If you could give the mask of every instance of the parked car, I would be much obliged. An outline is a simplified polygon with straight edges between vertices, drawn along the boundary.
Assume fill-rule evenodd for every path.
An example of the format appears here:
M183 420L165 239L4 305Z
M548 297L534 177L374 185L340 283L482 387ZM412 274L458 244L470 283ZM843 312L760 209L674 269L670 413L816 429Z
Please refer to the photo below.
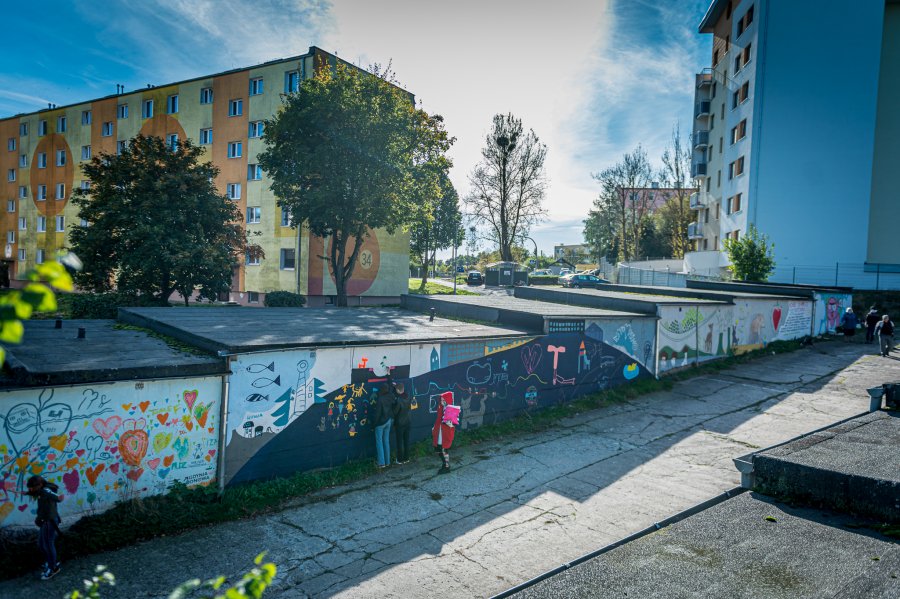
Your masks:
M593 275L579 274L574 274L576 275L562 279L561 282L564 287L575 288L597 288L605 284L609 284L609 281L606 280Z
M534 271L530 273L530 276L553 276L551 271L547 269L540 269Z
M484 281L482 274L478 271L469 271L466 278L466 283L469 285L483 285Z
M562 268L560 271L558 276L561 277L571 274L573 274L571 269L567 268Z

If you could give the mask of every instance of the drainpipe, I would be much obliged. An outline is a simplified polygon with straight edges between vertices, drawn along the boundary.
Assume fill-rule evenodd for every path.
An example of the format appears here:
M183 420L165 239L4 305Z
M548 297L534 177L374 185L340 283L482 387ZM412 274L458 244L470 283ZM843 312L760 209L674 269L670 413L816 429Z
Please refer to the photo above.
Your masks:
M217 473L218 491L220 496L224 493L225 487L225 449L227 429L228 397L230 389L229 378L231 371L230 364L232 360L232 356L226 356L225 359L226 372L222 375L222 386L220 408Z

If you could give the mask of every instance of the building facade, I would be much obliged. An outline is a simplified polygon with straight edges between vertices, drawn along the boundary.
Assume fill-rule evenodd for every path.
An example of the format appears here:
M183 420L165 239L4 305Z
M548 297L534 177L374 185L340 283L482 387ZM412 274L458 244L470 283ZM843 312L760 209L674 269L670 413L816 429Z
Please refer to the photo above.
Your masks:
M712 66L696 75L692 173L699 189L690 199L697 216L689 231L695 250L686 256L687 271L715 274L727 265L721 241L744 236L752 223L775 243L776 264L783 267L851 263L871 268L900 269L900 248L892 223L900 222L900 206L890 176L890 167L900 156L900 116L896 101L900 81L900 2L879 0L860 3L758 0L714 0L700 25L699 32L713 35Z
M282 105L282 94L298 91L302 79L312 76L317 66L335 66L337 57L312 46L307 54L171 84L118 93L103 98L62 107L51 106L43 110L0 120L0 170L4 178L5 213L0 222L0 232L5 238L5 263L14 285L32 265L54 258L56 251L66 246L70 228L89 224L79 219L77 207L69 201L73 190L90 184L82 174L81 165L100 153L117 153L137 134L160 136L173 145L188 138L205 150L205 156L220 169L216 188L240 207L248 234L260 232L252 240L263 248L264 258L249 254L236 269L229 299L244 304L261 304L268 291L285 290L307 295L311 305L330 303L337 290L325 259L329 240L310 236L304 228L294 228L280 208L255 157L263 151L264 120L272 118ZM406 292L408 272L408 235L375 230L363 245L359 262L347 289L353 304L380 303Z

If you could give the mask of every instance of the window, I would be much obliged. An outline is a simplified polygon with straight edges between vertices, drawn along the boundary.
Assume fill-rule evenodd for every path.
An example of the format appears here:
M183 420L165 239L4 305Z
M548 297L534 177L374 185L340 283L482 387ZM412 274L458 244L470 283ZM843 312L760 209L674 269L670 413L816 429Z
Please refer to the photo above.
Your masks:
M7 147L8 145L8 151L15 151L16 149L16 139L14 138L8 138L8 142Z
M36 263L41 265L44 261L45 255L45 250L43 249L37 249L36 252Z
M729 179L742 175L744 171L744 157L740 157L735 161L729 164Z
M129 109L128 104L117 104L117 119L127 119L129 114Z
M27 221L26 217L21 217L18 219L19 229L22 230L26 230L27 228Z
M117 155L120 155L127 150L128 146L128 141L126 140L121 140L117 141Z
M228 199L235 200L239 200L241 197L241 193L242 191L240 183L232 183L227 185L227 194Z
M713 56L713 67L717 66L717 65L719 61L719 50L715 48Z
M12 213L16 212L16 201L14 200L8 200L7 205L7 211Z
M249 95L258 95L263 93L264 86L263 85L263 79L264 78L261 77L250 79Z
M712 114L710 117L710 130L714 129L715 123L715 114Z
M711 190L711 178L707 177L706 180L706 190L708 194Z
M229 106L228 115L229 117L242 115L242 111L243 103L242 99L233 99L229 101Z
M720 113L720 118L724 120L725 116L725 105L724 102L721 106Z
M12 182L16 181L16 173L17 173L16 169L8 169L8 182Z
M38 123L38 136L43 136L47 134L47 121L45 120L40 120Z
M260 165L256 164L248 164L248 180L261 180L262 171Z
M24 249L19 249L18 252L18 257L19 261L25 261L26 259L26 250Z
M91 147L90 145L86 145L81 147L81 159L84 160L90 160L92 155Z
M739 230L734 230L736 231L733 231L731 235L730 235L732 239L736 241L739 240Z
M64 116L58 116L57 119L57 130L56 128L57 133L65 133L67 129L67 118Z
M178 113L179 109L179 96L176 94L167 97L167 102L166 109L168 114L174 114Z
M718 170L717 173L717 188L720 187L721 187L721 170Z
M257 252L253 252L248 250L246 253L246 265L260 265L260 257ZM252 300L252 292L251 294L251 302Z
M65 183L57 183L56 186L56 192L55 199L60 200L65 199Z
M749 82L745 82L741 87L740 92L740 99L741 103L747 100L749 96Z
M211 104L213 101L213 90L210 86L206 88L202 88L200 94L200 104Z
M101 135L105 137L112 136L114 131L114 125L112 121L102 123L102 128Z
M729 199L729 214L735 213L740 211L742 207L742 194L738 193Z
M743 56L739 53L734 59L734 69L735 73L739 72L742 66L741 60Z
M242 155L242 142L229 142L227 148L227 158L240 158Z
M750 6L745 13L743 17L739 20L737 29L739 37L749 26L752 23L754 14L754 7Z
M46 200L47 196L47 186L42 184L38 185L37 194L37 200L42 201Z
M709 209L707 209L703 211L704 213L704 223L708 224L709 222Z
M15 243L15 231L8 231L7 234L7 243L11 244Z
M91 185L89 180L82 180L80 186L82 190L86 191L90 189L90 185Z
M37 166L42 169L47 167L47 157L45 152L41 152L37 154Z
M261 215L261 207L247 207L247 224L259 224Z
M28 161L28 157L27 154L21 154L19 158L19 167L22 168L27 168Z
M46 232L46 217L44 216L38 216L37 221L37 232Z
M20 123L19 131L19 135L22 136L27 136L28 134L28 123Z
M144 100L142 103L142 118L147 119L153 117L154 109L154 102L151 98L151 100Z
M84 125L90 125L92 122L92 110L86 110L81 112L81 123L84 127Z
M751 45L749 42L745 48L744 47L743 54L743 61L742 61L744 66L750 62L751 58Z
M285 73L285 93L290 93L299 91L299 71L290 71Z
M55 218L56 222L55 224L55 228L57 232L63 232L65 228L65 217L62 215L57 215Z
M720 219L720 204L716 201L715 208L715 219L718 220Z
M213 129L211 128L200 129L200 145L207 145L213 143Z
M27 186L20 186L19 189L19 198L27 198L28 194L28 191Z
M730 47L730 35L726 35L724 51L727 53L729 51Z
M80 221L80 226L83 227L87 227L89 226L89 222L85 218L81 218Z
M732 9L732 5L730 1L726 6L726 19L730 19L731 17Z
M746 135L747 124L747 120L743 119L736 127L732 128L732 138L731 143L733 144L743 139Z
M178 149L178 135L173 133L166 136L166 143L169 149L174 152Z
M264 131L264 121L254 121L249 123L249 132L248 136L251 138L257 138L262 136Z
M280 268L283 270L295 270L295 249L290 249L282 248L280 251Z
M67 156L65 149L61 149L56 151L56 166L66 166Z
M259 303L259 293L257 292L251 291L249 292L248 293L248 299L249 303Z
M287 209L282 208L281 215L281 227L291 227L290 213Z

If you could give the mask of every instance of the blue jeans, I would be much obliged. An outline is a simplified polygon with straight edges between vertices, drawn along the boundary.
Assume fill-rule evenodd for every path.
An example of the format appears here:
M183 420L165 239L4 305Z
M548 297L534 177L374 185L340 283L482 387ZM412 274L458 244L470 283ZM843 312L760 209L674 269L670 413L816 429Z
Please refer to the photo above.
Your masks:
M385 466L390 464L390 435L393 419L388 419L384 424L375 428L375 434L377 461L378 466Z

